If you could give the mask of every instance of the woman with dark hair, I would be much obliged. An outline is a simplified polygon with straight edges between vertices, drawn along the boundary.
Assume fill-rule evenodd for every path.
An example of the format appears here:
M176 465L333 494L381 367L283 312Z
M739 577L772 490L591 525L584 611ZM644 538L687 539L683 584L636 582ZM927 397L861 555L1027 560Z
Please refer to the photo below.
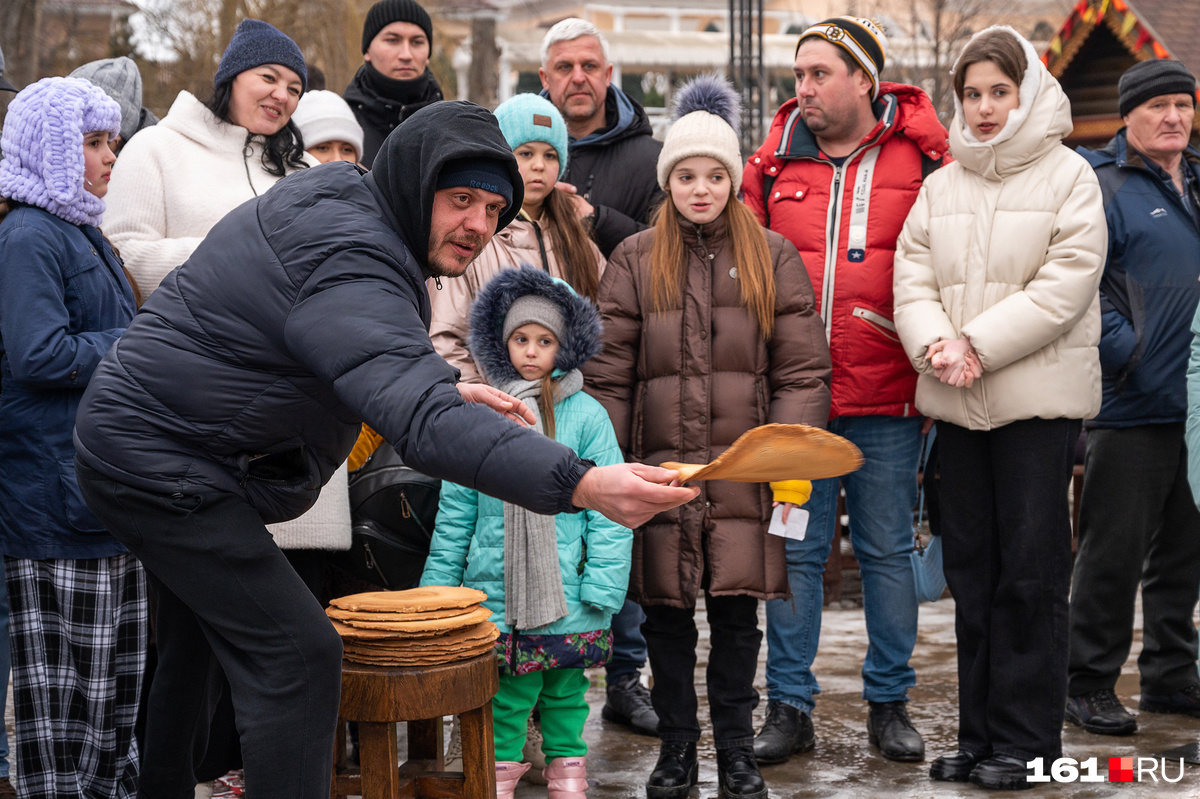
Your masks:
M180 92L166 117L125 146L114 172L108 204L108 232L138 284L148 296L167 273L185 261L216 222L236 206L264 192L286 174L317 162L306 155L298 132L291 118L306 87L307 75L303 54L290 38L264 21L247 19L238 26L218 65L211 97L203 103L187 91Z
M971 782L991 789L1029 789L1027 762L1042 757L1047 767L1062 754L1061 732L1066 698L1068 593L1071 571L1071 535L1067 493L1082 419L1096 415L1101 402L1099 284L1108 241L1099 183L1087 161L1060 143L1073 129L1067 96L1028 42L1009 27L992 27L970 40L955 66L956 116L950 130L951 163L927 177L898 240L894 268L895 321L900 339L919 374L916 406L937 422L941 465L941 522L945 576L956 601L959 710L958 752L937 758L930 769L933 780Z
M121 108L99 88L80 79L47 78L26 87L10 104L3 130L0 187L0 536L10 608L8 637L11 641L15 724L15 795L4 779L0 796L124 799L137 791L139 756L134 734L146 655L147 614L145 582L141 565L87 508L76 482L72 433L78 406L99 362L134 317L136 299L116 253L100 231L114 155L110 146L120 133Z

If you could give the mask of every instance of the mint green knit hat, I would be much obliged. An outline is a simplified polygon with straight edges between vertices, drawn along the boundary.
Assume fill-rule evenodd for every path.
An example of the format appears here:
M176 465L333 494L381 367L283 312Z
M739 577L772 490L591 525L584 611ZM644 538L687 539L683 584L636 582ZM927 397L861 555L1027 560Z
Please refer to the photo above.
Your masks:
M550 144L558 153L560 166L558 176L561 181L566 172L568 161L568 136L564 119L556 107L548 100L536 94L527 93L514 96L497 107L494 112L504 136L510 146L514 151L526 142L537 141Z

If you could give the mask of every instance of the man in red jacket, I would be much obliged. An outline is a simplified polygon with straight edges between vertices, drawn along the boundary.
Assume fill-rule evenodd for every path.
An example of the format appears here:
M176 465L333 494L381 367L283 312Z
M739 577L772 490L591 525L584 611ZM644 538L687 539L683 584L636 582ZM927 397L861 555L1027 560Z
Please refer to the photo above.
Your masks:
M768 601L768 718L753 747L760 763L777 763L815 746L811 714L819 687L810 668L818 646L822 609L822 574L833 536L839 487L845 487L852 543L861 568L868 644L862 671L870 742L891 760L922 761L925 744L906 713L907 690L916 680L909 662L917 634L917 605L910 556L922 419L914 405L916 374L906 358L893 325L892 267L896 240L925 175L941 164L948 148L947 135L926 94L916 87L879 81L886 54L886 37L871 20L838 16L812 26L800 36L795 59L796 97L779 108L766 141L748 161L743 184L744 200L765 225L789 238L800 250L815 291L829 342L833 367L830 429L857 444L866 458L862 469L843 478L816 481L807 508L811 515L805 540L787 540L788 573L794 599Z

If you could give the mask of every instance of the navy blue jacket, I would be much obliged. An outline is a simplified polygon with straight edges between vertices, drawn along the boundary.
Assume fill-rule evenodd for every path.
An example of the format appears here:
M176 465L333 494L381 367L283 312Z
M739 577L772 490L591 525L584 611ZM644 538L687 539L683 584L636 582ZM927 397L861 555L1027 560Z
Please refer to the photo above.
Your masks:
M1099 415L1088 423L1088 427L1117 427L1185 421L1187 411L1186 374L1192 335L1190 328L1200 296L1200 230L1166 173L1129 148L1124 129L1100 151L1077 150L1092 164L1103 187L1110 246L1101 285L1102 335L1099 347L1103 376L1103 403ZM1191 173L1186 184L1199 205L1196 187L1200 185L1200 152L1189 146L1184 156L1184 170Z
M437 173L445 162L490 145L480 138L493 137L519 182L515 162L490 114L478 108L479 119L453 116L457 103L437 103L417 113L389 137L370 176L348 163L327 164L292 174L263 195L238 207L217 224L185 264L170 273L99 368L84 399L75 434L81 460L114 480L157 493L230 492L246 499L268 523L296 517L315 502L320 488L347 456L364 420L395 446L406 464L433 476L451 480L546 514L572 511L570 496L587 466L568 449L481 406L464 404L454 385L458 375L434 350L427 333L430 311L423 267L414 251L425 254L427 240L410 247L403 230L427 231ZM401 150L422 137L431 150L422 158ZM423 117L433 123L426 132L401 135ZM405 200L411 212L402 223L392 212Z
M32 559L103 558L126 551L124 547L107 533L83 501L75 477L72 431L79 402L98 364L136 312L132 293L115 253L96 227L75 225L34 206L18 206L0 225L0 506L0 546L4 555Z

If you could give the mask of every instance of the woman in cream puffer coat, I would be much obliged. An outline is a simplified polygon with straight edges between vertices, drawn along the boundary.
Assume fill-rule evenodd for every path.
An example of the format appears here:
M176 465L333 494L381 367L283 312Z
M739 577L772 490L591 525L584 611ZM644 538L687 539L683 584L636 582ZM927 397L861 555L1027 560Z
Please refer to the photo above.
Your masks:
M1107 235L1099 185L1087 161L1060 143L1072 130L1069 101L1029 44L1009 27L981 31L968 45L955 68L956 116L949 133L954 162L927 177L898 242L894 270L895 320L902 343L919 374L916 406L939 423L945 576L956 601L960 708L959 753L938 758L930 772L933 778L1007 789L1027 787L1025 761L1060 757L1066 686L1067 624L1071 553L1067 492L1081 420L1099 411L1101 395L1098 286L1106 253Z

